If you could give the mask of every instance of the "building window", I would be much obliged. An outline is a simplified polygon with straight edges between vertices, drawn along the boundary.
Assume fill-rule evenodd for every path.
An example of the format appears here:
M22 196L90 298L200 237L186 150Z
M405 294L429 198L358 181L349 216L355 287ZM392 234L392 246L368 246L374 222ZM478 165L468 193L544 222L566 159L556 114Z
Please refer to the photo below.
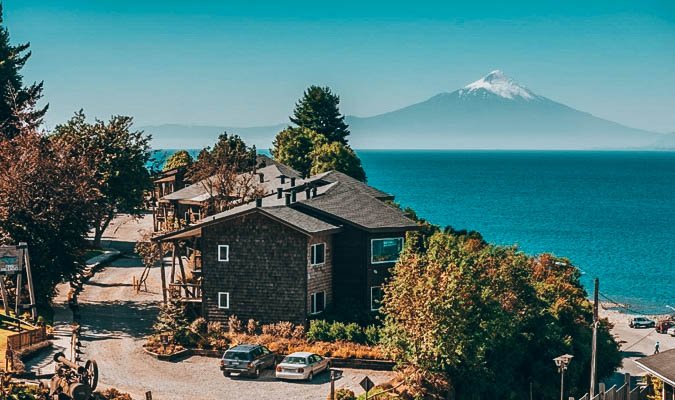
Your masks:
M375 287L371 287L371 311L376 311L380 309L383 295L383 291L381 286L373 286Z
M371 263L373 264L395 262L397 261L403 248L403 238L401 237L395 238L373 239L371 241Z
M310 314L317 314L323 312L325 308L326 296L324 291L320 292L314 293L311 294L311 307Z
M221 309L229 309L229 302L230 298L229 296L229 292L218 292L218 308Z
M318 243L320 244L315 244L311 246L311 258L310 265L321 265L325 263L325 257L326 243Z
M218 261L223 262L228 262L229 260L229 245L219 245L218 248Z

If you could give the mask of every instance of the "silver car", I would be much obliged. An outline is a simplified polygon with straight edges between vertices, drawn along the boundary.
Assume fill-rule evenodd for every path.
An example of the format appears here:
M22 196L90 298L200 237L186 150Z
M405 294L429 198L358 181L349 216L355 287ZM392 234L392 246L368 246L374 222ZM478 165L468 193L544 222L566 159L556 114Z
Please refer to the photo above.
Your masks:
M296 352L285 357L276 367L276 377L280 379L299 380L306 380L311 381L315 375L321 372L329 370L330 366L330 360L310 352Z

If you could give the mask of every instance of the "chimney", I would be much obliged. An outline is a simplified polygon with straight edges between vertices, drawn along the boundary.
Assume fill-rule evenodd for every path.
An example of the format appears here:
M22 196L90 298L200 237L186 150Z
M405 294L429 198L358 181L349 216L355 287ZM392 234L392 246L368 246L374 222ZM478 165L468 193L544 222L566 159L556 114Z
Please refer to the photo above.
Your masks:
M259 177L259 181L260 183L264 183L264 174L262 173L258 173Z
M291 177L290 179L291 183L291 187L295 187L296 179L295 177Z
M262 198L256 198L255 203L257 208L258 207L262 207Z
M286 193L285 196L285 205L288 206L291 204L291 195L290 193Z
M305 190L306 198L306 199L310 199L311 197L311 190L312 189L308 188Z
M292 191L291 196L292 194L292 198L291 199L294 204L297 200L296 199L296 191Z
M281 180L281 184L285 184L285 178L287 178L283 175L280 176Z
M279 187L277 189L277 199L281 199L282 197L283 188Z
M317 187L313 187L312 190L312 198L316 197L317 195Z

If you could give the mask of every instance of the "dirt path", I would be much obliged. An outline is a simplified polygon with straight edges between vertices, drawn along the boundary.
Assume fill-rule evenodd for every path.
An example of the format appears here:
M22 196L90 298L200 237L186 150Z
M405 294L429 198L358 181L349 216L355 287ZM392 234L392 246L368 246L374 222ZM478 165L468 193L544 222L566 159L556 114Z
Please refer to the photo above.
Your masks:
M157 314L162 297L159 270L153 270L147 281L149 292L134 293L131 282L134 276L139 277L143 269L140 259L133 254L133 244L141 235L142 231L152 229L151 215L137 221L125 215L115 219L106 232L103 241L104 246L115 248L123 252L123 256L98 272L85 286L79 297L81 314L83 351L82 360L95 359L99 365L100 377L99 388L113 387L131 394L134 399L143 399L145 391L152 391L154 399L321 399L325 399L329 391L328 377L325 373L318 377L311 384L303 383L280 382L274 379L272 371L266 371L259 380L224 378L218 367L219 360L205 357L192 357L176 364L157 360L143 352L142 346ZM366 374L378 384L390 380L391 372L346 369L343 378L338 381L336 387L348 387L358 393L362 392L358 383ZM57 305L57 342L58 346L68 348L70 336L67 323L71 320L65 305ZM52 368L47 357L34 362L43 368ZM65 304L65 299L60 296L57 301Z

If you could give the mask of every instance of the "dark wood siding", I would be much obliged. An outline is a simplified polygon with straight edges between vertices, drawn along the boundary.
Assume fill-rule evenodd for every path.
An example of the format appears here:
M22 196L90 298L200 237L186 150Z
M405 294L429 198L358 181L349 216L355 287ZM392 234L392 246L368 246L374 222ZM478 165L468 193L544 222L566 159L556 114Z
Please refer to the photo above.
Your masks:
M309 241L307 252L308 254L308 299L307 310L311 313L311 293L325 292L326 307L332 304L333 298L332 279L333 281L333 264L332 235L327 234L313 236ZM314 266L310 265L312 244L325 243L326 247L325 254L325 261L323 265L318 265Z
M203 282L204 309L207 320L226 322L230 315L235 315L242 320L254 319L264 323L287 321L299 324L306 322L307 312L307 295L308 237L289 227L260 214L255 213L203 228L202 236ZM218 292L230 292L230 309L218 309ZM218 245L229 245L229 262L218 262Z

